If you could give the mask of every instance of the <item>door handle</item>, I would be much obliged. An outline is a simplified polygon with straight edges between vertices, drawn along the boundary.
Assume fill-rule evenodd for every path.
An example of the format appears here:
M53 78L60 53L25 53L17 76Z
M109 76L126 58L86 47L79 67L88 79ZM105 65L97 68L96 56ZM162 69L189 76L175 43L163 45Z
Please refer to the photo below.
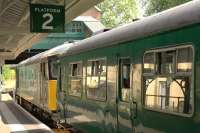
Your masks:
M136 119L138 114L137 109L138 111L137 107L138 108L137 102L135 101L131 102L133 103L134 106L135 104L135 109L133 118Z
M109 113L109 109L107 107L104 111L105 113Z

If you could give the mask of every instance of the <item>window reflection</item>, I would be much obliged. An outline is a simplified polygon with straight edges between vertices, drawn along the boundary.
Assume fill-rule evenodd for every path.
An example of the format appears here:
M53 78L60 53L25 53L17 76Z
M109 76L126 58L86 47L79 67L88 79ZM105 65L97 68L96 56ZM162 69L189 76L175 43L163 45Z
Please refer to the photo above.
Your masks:
M94 60L88 61L87 66L87 79L86 77L87 83L86 81L87 89L87 97L93 99L101 100L105 100L106 98L106 86L107 88L106 79L106 60L104 59L97 59L99 60Z
M175 62L174 63L175 59L174 61L175 57L175 51L166 51L168 52L157 53L157 59L158 57L157 61L157 65L159 73L164 74L172 73L174 72L174 68Z
M186 79L175 79L171 80L168 78L163 78L157 77L159 78L151 79L147 79L144 81L148 82L146 87L146 91L145 96L146 94L145 100L145 104L148 108L149 107L157 109L166 110L173 112L182 113L191 113L192 109L191 107L192 107L191 103L185 101L187 96L190 99L191 99L191 91L186 91L186 89L189 89L184 86L190 82L191 81L186 81ZM178 84L181 83L182 83L182 85ZM186 100L191 101L189 100L188 99Z
M144 56L144 65L143 63L144 67L144 73L153 73L155 68L155 64L154 66L155 62L155 56L153 52L149 53L146 53Z
M120 70L119 74L121 74L118 76L122 76L120 78L120 85L121 83L120 92L120 97L122 101L129 101L130 91L130 59L126 58L127 59L120 59Z
M69 94L75 96L81 96L82 82L82 63L80 62L76 62L78 63L73 63L69 64L70 72L69 79L68 77L69 81L68 82Z
M193 60L192 48L182 48L184 49L180 49L178 50L177 61L177 71L180 72L191 72L192 68L192 58Z
M71 69L71 76L78 76L82 75L82 63L78 62L80 63L74 63L70 65Z
M70 82L70 87L71 85L69 92L72 96L73 95L80 96L81 92L81 86L82 88L81 83L81 79L71 79Z
M58 73L58 62L54 61L52 61L51 63L50 61L50 66L51 74L52 78L55 78L56 80Z
M192 101L193 101L191 85L192 84L191 77L192 61L193 55L191 47L186 47L188 48L178 48L174 50L171 50L159 52L155 52L156 58L156 72L152 75L145 75L145 71L143 72L144 90L144 102L145 106L151 108L159 110L163 110L171 112L190 114L192 113ZM178 73L180 72L185 72L183 73ZM177 73L175 70L176 67Z

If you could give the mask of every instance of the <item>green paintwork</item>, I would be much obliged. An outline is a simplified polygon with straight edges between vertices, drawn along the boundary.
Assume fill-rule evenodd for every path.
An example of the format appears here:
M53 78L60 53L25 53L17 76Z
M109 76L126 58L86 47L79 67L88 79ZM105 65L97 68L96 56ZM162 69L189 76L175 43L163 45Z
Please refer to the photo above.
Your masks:
M171 31L140 39L122 43L111 47L96 49L95 50L60 58L61 68L62 91L58 93L66 93L66 116L69 123L87 133L130 133L134 132L141 133L154 133L158 132L177 133L196 133L200 132L200 103L199 105L200 97L200 83L195 80L200 78L199 74L200 72L200 41L199 37L200 33L200 24L190 26L172 31ZM142 80L132 81L133 86L131 89L131 102L127 103L121 102L118 96L117 78L118 60L121 57L131 57L132 68L140 74L139 80L142 76L141 74L142 68L142 61L144 52L148 50L167 47L173 47L179 45L187 45L192 44L195 50L195 55L194 86L194 100L195 98L194 115L191 117L187 117L179 116L168 113L163 113L144 109L142 102L142 89L141 85ZM86 66L87 60L92 59L101 58L106 56L107 62L107 75L113 75L112 78L107 76L107 99L105 102L92 100L86 98L86 89L85 85L86 81ZM69 72L68 63L78 61L83 61L83 79L82 96L80 97L68 96L68 76ZM137 102L137 109L133 102L133 101ZM137 116L136 113L136 108L137 110Z

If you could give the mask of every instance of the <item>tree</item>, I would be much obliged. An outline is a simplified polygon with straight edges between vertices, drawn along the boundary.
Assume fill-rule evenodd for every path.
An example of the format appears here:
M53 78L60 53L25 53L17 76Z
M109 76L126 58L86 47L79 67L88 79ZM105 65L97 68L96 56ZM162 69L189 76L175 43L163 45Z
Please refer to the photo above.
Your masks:
M132 20L137 18L137 6L135 0L105 0L97 6L102 10L102 16L101 20L104 25L110 28L117 27L115 26L121 25L125 23L131 22Z
M151 14L157 13L170 8L181 4L185 3L189 1L192 1L190 0L142 0L144 6L145 4L146 6L145 15L153 15Z
M4 65L2 70L3 72L3 80L7 80L11 79L15 76L14 71L15 70L9 69L11 68L7 65Z

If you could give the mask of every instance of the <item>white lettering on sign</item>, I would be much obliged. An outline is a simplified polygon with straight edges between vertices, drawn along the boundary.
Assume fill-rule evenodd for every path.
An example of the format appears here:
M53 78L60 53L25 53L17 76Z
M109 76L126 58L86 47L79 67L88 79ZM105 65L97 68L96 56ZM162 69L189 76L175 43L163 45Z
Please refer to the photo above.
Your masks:
M62 11L60 9L46 8L34 8L35 12L40 12L38 13L45 12L56 13L60 13Z
M53 20L53 15L49 13L45 13L43 16L43 18L48 18L42 25L42 29L49 30L53 30L53 26L47 25L50 24Z

